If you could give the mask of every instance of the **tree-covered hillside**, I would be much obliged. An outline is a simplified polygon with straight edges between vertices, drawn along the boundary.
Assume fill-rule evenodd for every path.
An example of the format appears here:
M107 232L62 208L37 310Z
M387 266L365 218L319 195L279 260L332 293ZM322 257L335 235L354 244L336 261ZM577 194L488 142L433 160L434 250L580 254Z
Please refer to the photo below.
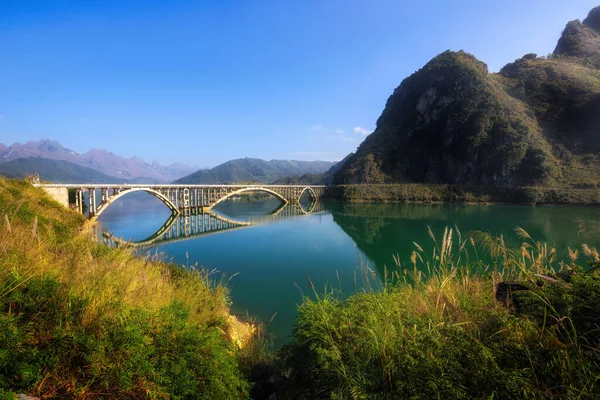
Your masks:
M326 161L315 161L309 162L305 161L275 160L266 161L266 160L251 158L230 160L209 170L201 170L176 181L176 183L189 184L215 184L254 181L264 183L270 183L282 178L309 173L310 174L319 174L328 170L335 163Z
M307 173L300 175L289 176L284 178L279 179L272 183L279 184L295 184L293 185L302 184L321 185L332 184L334 175L342 168L345 163L354 153L350 153L340 161L334 164L326 171L322 173Z

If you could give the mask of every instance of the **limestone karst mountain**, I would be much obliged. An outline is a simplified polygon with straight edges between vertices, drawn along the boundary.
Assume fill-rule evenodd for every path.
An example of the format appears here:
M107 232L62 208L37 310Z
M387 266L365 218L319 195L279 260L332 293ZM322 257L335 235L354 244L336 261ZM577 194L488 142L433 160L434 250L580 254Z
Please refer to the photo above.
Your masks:
M568 23L552 55L545 57L529 54L507 65L498 73L490 73L485 64L463 51L442 53L401 83L389 98L375 130L335 176L334 183L379 183L402 182L447 183L508 186L531 185L596 185L600 175L600 18L600 7L596 7L583 22L573 21Z

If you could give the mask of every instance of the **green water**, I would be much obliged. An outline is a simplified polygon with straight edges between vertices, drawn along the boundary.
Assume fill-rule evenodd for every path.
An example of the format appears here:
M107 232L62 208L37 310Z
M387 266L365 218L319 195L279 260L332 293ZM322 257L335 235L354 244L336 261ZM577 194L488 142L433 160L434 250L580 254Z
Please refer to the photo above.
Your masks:
M565 255L567 247L577 247L584 241L593 245L595 240L582 236L576 220L600 221L600 208L584 207L545 206L541 207L497 205L488 206L470 205L423 205L409 204L377 205L326 203L320 206L321 212L272 220L262 224L189 239L163 243L150 250L164 252L165 257L181 265L201 266L210 270L216 269L226 276L233 276L230 281L232 309L235 313L255 317L260 321L267 322L273 318L268 330L275 335L276 346L287 342L291 333L297 305L301 302L303 293L308 295L313 292L308 283L309 277L319 293L329 286L341 291L345 297L361 286L360 271L361 262L369 266L381 276L385 266L394 266L394 254L407 263L416 242L427 248L431 243L426 226L441 238L445 226L457 226L463 234L473 230L485 230L497 235L503 234L510 244L518 245L520 241L513 232L515 226L523 227L537 240L543 241L557 248L560 254ZM150 237L169 217L169 211L157 200L145 194L131 194L113 204L100 218L101 225L116 236L135 241ZM279 204L275 198L254 203L223 202L214 211L231 219L242 221L272 212Z

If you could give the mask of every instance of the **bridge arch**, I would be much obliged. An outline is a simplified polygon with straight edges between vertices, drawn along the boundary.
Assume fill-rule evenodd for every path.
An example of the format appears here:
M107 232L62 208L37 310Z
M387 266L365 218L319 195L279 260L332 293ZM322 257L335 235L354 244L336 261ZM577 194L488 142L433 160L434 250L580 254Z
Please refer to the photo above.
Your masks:
M144 239L137 241L126 240L122 238L118 237L107 231L101 234L106 239L122 246L137 247L148 247L157 244L169 242L179 241L202 236L206 236L219 233L226 231L247 227L254 225L252 222L234 220L213 212L191 215L171 215L167 221L152 235ZM204 218L204 215L209 215L209 221L211 217L216 221L224 222L228 224L226 227L217 227L215 222L212 229L209 222L209 226L206 231L202 222L202 231L198 231L194 233L184 233L183 228L181 234L173 238L164 238L164 236L174 225L182 223L182 219L197 218ZM191 221L186 221L187 226ZM199 225L195 226L199 229Z
M307 186L300 192L298 199L299 201L304 193L304 192L308 190L312 197L313 201L315 201L317 200L317 196L315 192L311 187Z
M302 214L306 215L311 214L314 210L316 204L316 200L315 200L313 201L312 201L307 210L305 210L300 202L298 202L297 206Z
M100 204L100 206L96 213L89 219L94 221L115 201L121 197L133 192L142 191L146 192L154 196L164 203L172 212L178 214L179 212L178 208L166 196L159 192L150 188L129 188L111 196L107 200Z
M283 204L287 204L289 202L282 195L270 189L262 187L249 187L247 188L243 188L232 192L219 199L210 205L211 208L215 206L221 202L231 197L245 192L254 191L261 191L266 192L272 195L281 200Z

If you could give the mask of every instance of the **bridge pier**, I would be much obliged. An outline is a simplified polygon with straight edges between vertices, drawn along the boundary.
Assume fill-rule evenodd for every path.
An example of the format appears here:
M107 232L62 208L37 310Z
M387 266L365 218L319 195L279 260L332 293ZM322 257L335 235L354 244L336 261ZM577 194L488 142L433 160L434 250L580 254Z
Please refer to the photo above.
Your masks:
M90 218L94 216L96 211L96 200L95 189L88 188L88 214Z
M79 213L82 214L83 214L83 190L81 189L76 189L77 208Z

